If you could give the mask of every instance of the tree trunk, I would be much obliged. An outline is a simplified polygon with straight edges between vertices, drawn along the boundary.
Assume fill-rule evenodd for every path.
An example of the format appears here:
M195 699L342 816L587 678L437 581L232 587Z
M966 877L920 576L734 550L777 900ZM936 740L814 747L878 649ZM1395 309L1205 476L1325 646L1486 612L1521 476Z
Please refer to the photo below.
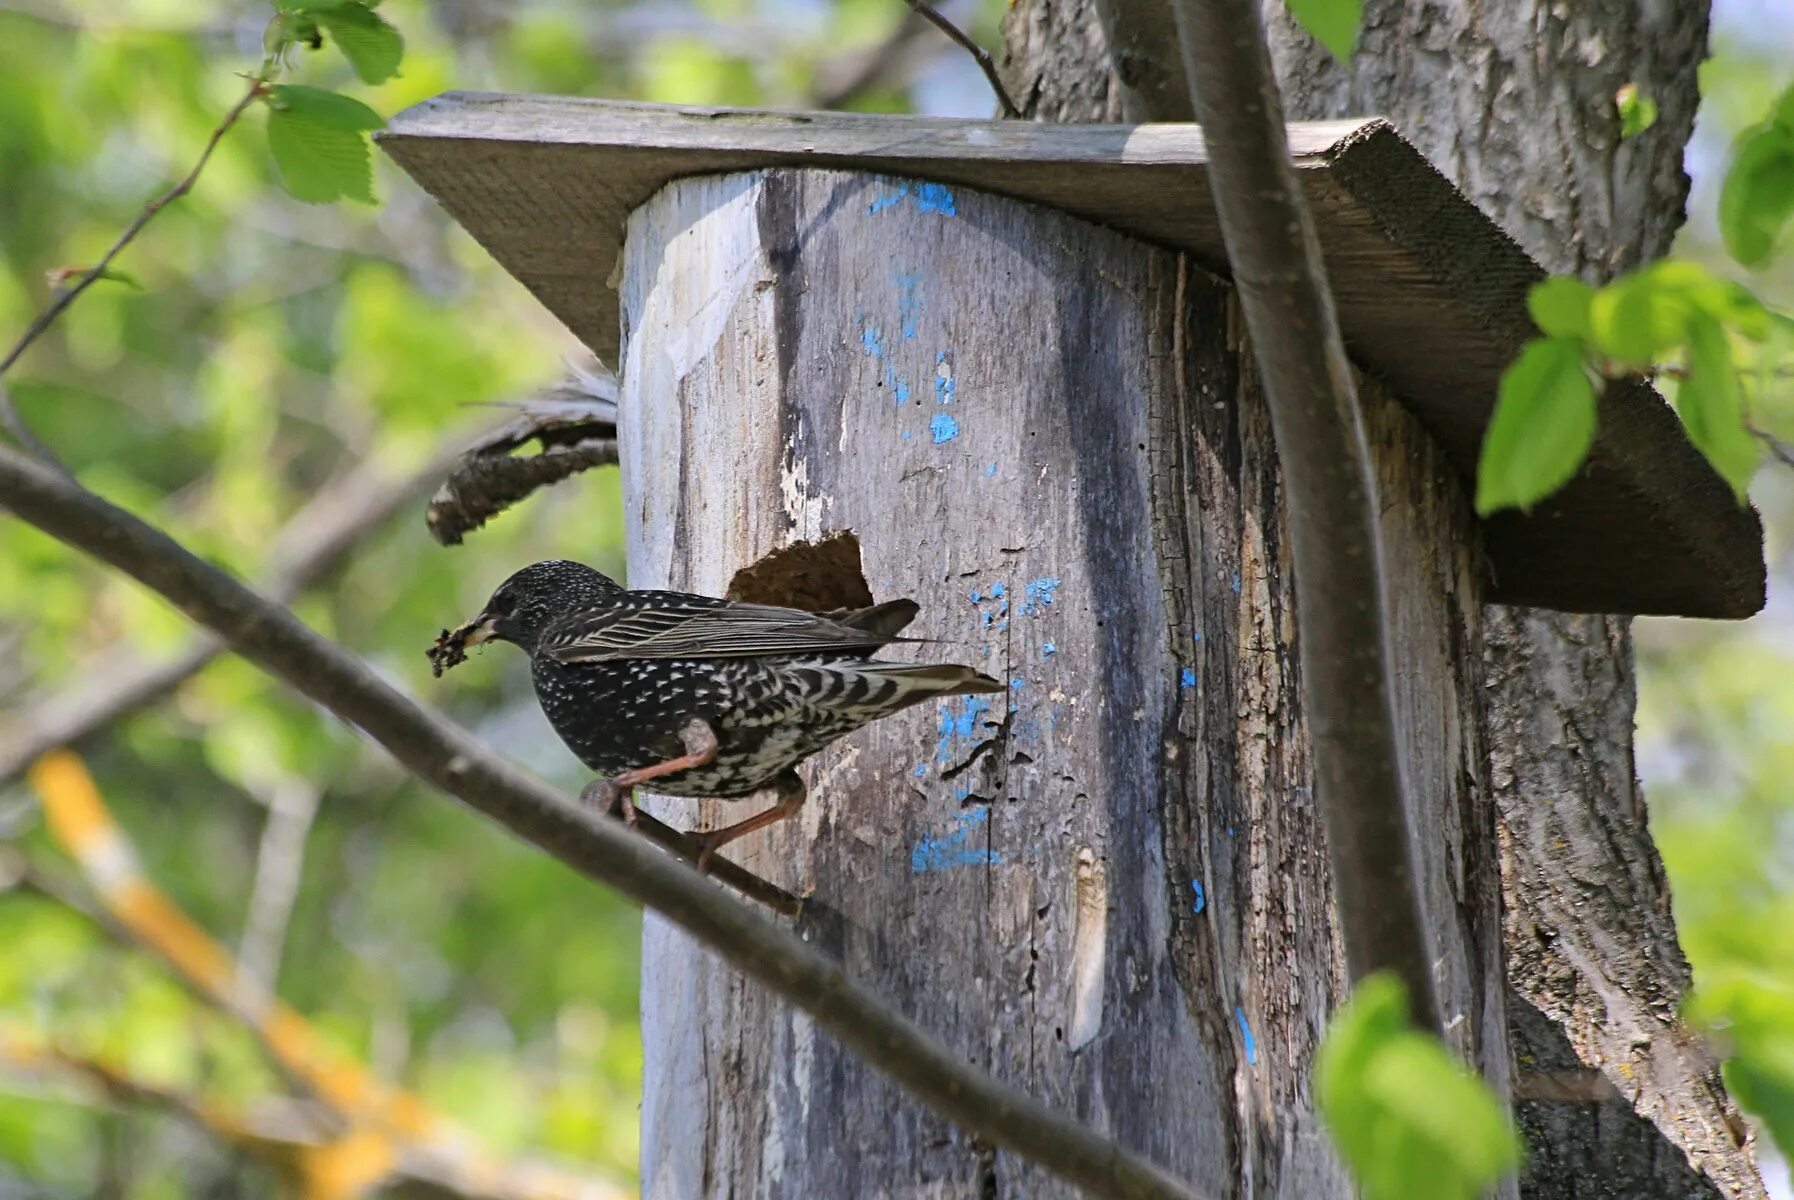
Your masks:
M1629 620L1495 607L1488 612L1489 744L1500 813L1513 1041L1522 1065L1519 1113L1533 1149L1524 1194L1543 1200L1597 1195L1762 1196L1761 1184L1737 1133L1743 1126L1721 1085L1714 1056L1676 1014L1690 977L1675 934L1667 882L1650 834L1631 755L1636 686ZM1698 103L1696 68L1706 53L1708 5L1700 0L1587 0L1566 7L1534 0L1470 7L1427 0L1372 3L1349 79L1274 4L1266 6L1294 119L1382 112L1548 269L1600 282L1664 255L1683 220L1688 184L1682 161ZM1630 82L1659 103L1659 120L1646 134L1621 142L1613 94Z
M1761 1186L1735 1132L1741 1125L1719 1082L1713 1057L1674 1014L1689 974L1675 937L1666 886L1633 772L1631 742L1635 686L1628 620L1492 607L1486 612L1487 744L1500 818L1512 1037L1522 1068L1514 1084L1532 1153L1522 1192L1539 1200L1601 1196L1761 1196ZM1663 254L1682 219L1687 184L1681 161L1697 101L1695 68L1705 52L1707 7L1698 0L1593 0L1564 7L1533 0L1478 6L1429 0L1371 0L1349 76L1294 26L1281 3L1266 3L1269 30L1291 120L1381 112L1548 268L1599 280ZM1008 19L1007 81L1037 115L1056 120L1163 119L1137 84L1177 69L1174 45L1149 64L1126 64L1133 89L1112 81L1094 0L1018 0ZM1628 81L1659 102L1660 120L1646 135L1620 143L1612 95Z
M1059 213L957 189L849 173L784 170L675 182L631 218L623 275L625 366L620 429L634 584L720 592L769 551L850 532L872 594L921 601L919 655L968 662L1010 683L1006 698L967 698L880 722L814 759L803 816L741 844L747 866L812 896L799 927L971 1059L1111 1133L1212 1195L1351 1196L1312 1106L1311 1055L1339 993L1339 956L1307 760L1275 454L1229 288L1174 256ZM1027 1165L969 1141L652 916L645 932L643 1171L648 1196L1065 1196L1068 1188ZM1501 1084L1507 1067L1492 805L1481 738L1479 544L1462 488L1417 425L1374 385L1364 383L1367 425L1385 505L1383 530L1405 742L1442 1005L1461 1049ZM669 821L710 824L744 815L743 804L649 801ZM756 598L780 599L771 566L753 576Z

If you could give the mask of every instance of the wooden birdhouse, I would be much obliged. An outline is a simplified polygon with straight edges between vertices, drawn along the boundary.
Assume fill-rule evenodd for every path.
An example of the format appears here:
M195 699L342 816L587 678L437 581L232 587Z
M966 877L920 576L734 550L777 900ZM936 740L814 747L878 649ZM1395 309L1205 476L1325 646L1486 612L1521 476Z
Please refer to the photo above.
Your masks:
M1277 457L1210 200L1202 135L1193 125L1097 126L680 108L522 96L450 94L399 115L383 147L592 350L618 367L630 582L818 606L911 595L923 608L914 629L1009 686L875 724L812 761L804 816L733 847L754 870L810 898L798 928L971 1061L1113 1134L1209 1194L1231 1194L1242 1162L1261 1163L1258 1195L1350 1195L1308 1096L1311 1056L1342 985L1320 821L1312 797ZM1542 272L1384 122L1364 120L1290 126L1359 385L1379 493L1394 689L1440 1003L1458 1047L1500 1087L1508 1075L1498 876L1483 724L1482 606L1487 600L1574 610L1742 618L1764 602L1761 532L1645 385L1610 387L1592 455L1573 483L1529 515L1473 516L1469 486L1501 372L1530 332L1524 293ZM1068 1195L1066 1186L951 1129L668 924L649 917L643 970L643 1192L650 1196ZM647 807L684 826L732 820L722 804L648 800Z

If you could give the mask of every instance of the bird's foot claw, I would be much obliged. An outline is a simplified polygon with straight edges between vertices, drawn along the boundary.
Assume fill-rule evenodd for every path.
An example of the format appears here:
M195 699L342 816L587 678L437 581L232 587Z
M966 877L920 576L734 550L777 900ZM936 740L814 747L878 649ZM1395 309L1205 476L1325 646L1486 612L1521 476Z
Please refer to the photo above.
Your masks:
M689 836L698 848L698 853L694 861L697 868L702 874L709 874L712 860L719 843L708 835L703 833L695 833Z
M612 779L596 779L587 785L579 795L582 804L619 818L627 825L633 826L636 822L636 810L632 798L633 788L620 786Z

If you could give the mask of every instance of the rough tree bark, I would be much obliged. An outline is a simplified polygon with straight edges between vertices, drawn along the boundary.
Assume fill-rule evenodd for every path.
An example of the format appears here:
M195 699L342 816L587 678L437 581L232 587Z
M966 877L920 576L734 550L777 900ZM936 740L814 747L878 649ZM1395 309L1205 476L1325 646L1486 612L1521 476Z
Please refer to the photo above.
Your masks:
M1492 607L1487 613L1485 736L1500 812L1513 1042L1519 1059L1519 1114L1533 1150L1522 1193L1540 1200L1604 1196L1761 1196L1761 1186L1735 1132L1741 1128L1708 1052L1676 1019L1675 1005L1688 980L1631 758L1635 685L1628 620ZM1291 120L1383 113L1548 268L1599 280L1664 253L1682 218L1687 186L1681 160L1697 101L1695 68L1705 52L1707 5L1696 0L1598 0L1567 6L1531 0L1480 6L1433 0L1371 0L1349 77L1293 25L1281 3L1269 0L1265 14ZM1006 78L1032 114L1056 121L1164 117L1141 109L1175 64L1175 49L1123 67L1132 89L1112 77L1095 0L1019 0L1008 17ZM1628 81L1659 101L1661 118L1648 134L1621 144L1612 97Z
M960 700L879 723L815 760L803 816L743 843L743 863L812 896L799 928L974 1061L1097 1125L1213 1196L1344 1197L1351 1195L1311 1104L1311 1055L1339 993L1340 964L1306 753L1280 492L1268 421L1228 288L1172 255L1052 211L956 189L839 172L775 170L675 182L631 218L623 275L624 389L620 424L633 583L723 592L741 569L790 542L852 532L873 596L915 595L927 653L969 662L1011 683L1006 698ZM647 1196L1067 1196L1066 1188L1027 1165L975 1143L902 1098L803 1020L651 917L645 941L643 1168ZM1479 545L1461 486L1410 417L1368 381L1364 398L1383 511L1405 767L1413 789L1442 1005L1459 1046L1501 1085L1507 1066L1492 807L1481 740ZM740 806L649 800L670 821L712 823L740 815Z

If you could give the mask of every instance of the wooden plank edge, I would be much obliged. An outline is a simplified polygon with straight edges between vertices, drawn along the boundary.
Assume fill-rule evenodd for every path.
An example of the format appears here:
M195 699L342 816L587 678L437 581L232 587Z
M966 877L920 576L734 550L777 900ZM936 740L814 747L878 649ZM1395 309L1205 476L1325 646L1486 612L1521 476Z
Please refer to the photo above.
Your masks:
M1543 546L1562 540L1552 534L1594 479L1624 491L1629 512L1670 543L1674 552L1662 559L1681 563L1688 573L1682 580L1662 581L1654 591L1680 601L1653 603L1647 587L1629 607L1615 608L1600 589L1563 593L1548 584L1549 572L1540 571L1523 587L1494 583L1495 599L1572 611L1616 611L1738 619L1758 613L1766 602L1767 581L1761 518L1753 506L1739 504L1730 488L1688 439L1677 416L1659 393L1640 380L1611 385L1602 399L1600 424L1588 463L1570 488L1526 514L1507 512L1486 520L1492 543L1517 550L1529 540ZM1446 290L1495 345L1517 353L1522 343L1537 332L1526 309L1527 290L1546 274L1514 240L1448 180L1388 122L1380 120L1350 132L1330 153L1330 176L1358 202L1390 242L1412 258ZM1464 398L1484 406L1474 417L1485 430L1495 401L1493 391L1485 398Z

